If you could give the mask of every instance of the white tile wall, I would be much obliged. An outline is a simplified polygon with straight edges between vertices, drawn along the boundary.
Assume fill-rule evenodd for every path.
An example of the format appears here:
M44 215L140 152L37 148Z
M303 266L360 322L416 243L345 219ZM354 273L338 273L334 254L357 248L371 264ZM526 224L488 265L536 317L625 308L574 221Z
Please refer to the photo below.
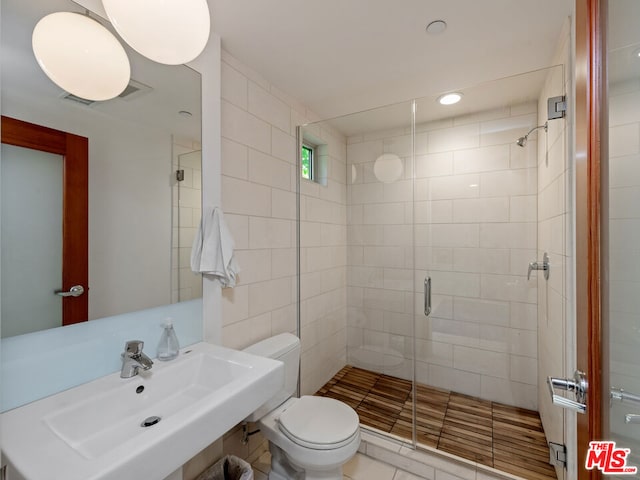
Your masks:
M188 139L174 138L173 144L172 179L172 270L172 303L184 301L202 297L202 277L191 272L190 263L191 248L201 216L202 176L201 145ZM174 175L177 170L184 170L184 180L179 183Z
M409 129L375 133L347 138L347 171L357 172L347 185L348 211L348 285L349 363L386 372L398 371L410 378L412 369L403 367L413 355L410 339L414 317L416 321L418 381L498 401L510 400L517 406L537 408L536 281L526 281L527 265L535 257L537 241L537 173L535 141L527 150L534 160L511 148L513 141L536 124L536 104L502 109L417 127L415 166L415 192L412 186ZM373 173L375 160L383 151L404 157L405 173L394 183L379 182ZM425 275L432 276L433 310L430 319L424 319L422 286Z
M538 196L537 215L538 231L537 260L541 260L545 251L549 254L551 267L549 281L545 280L541 272L535 273L538 289L538 309L537 313L538 333L538 406L546 436L548 441L564 444L572 450L571 427L564 427L569 418L565 411L551 404L546 385L547 376L569 376L573 375L570 359L574 355L567 347L572 337L570 312L572 301L572 248L571 193L572 171L568 149L570 134L566 119L549 120L548 132L537 130L538 164L537 187ZM550 70L539 98L537 124L542 125L547 119L547 98L560 95L571 90L568 84L570 41L568 23L559 41L554 65L565 65L564 73L562 67L555 67ZM558 479L563 479L568 470L557 468ZM528 340L523 337L520 341L526 347Z
M222 205L236 243L236 253L241 270L236 289L223 289L223 340L225 345L241 348L263 338L286 331L295 332L297 292L296 287L296 126L314 119L314 114L227 53L223 51L222 79ZM302 394L313 393L336 373L346 363L346 236L346 140L330 129L323 128L313 132L315 137L325 142L323 175L326 185L303 181L301 187L301 312L303 353L302 358ZM367 254L383 260L382 253L372 251ZM403 281L389 276L387 281L394 283ZM387 195L396 196L403 193L390 191Z

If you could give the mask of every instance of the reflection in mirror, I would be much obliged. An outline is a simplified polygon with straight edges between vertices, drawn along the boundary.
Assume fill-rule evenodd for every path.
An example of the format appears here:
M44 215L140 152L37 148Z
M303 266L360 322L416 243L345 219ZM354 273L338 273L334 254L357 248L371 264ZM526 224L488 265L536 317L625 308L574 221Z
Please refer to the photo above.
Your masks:
M202 290L200 277L189 272L188 252L200 217L200 189L201 95L200 75L186 66L169 66L157 64L139 55L122 42L131 63L132 81L120 96L105 102L88 102L69 95L51 82L37 64L31 49L31 32L40 18L56 11L84 12L83 8L69 0L32 1L2 0L1 35L2 115L88 138L88 285L84 286L89 305L86 321L200 297ZM60 242L53 239L53 233L32 233L32 225L45 223L34 216L10 207L4 186L17 180L17 174L5 169L14 167L5 162L7 145L3 145L2 156L2 298L2 336L10 336L60 325L60 311L64 300L53 292L70 287L52 279L38 287L34 282L43 276L39 271L27 273L19 262L13 262L13 271L5 270L6 259L15 257L5 242L10 234L16 239L39 236L46 238L45 247L28 246L33 257L52 259L60 256ZM5 309L5 295L12 288L27 294L12 303L14 310L34 303L31 293L37 288L48 301L43 313L29 315L43 317L38 325L11 325L12 319L21 317ZM28 198L33 199L41 191L36 179L20 174ZM51 192L43 194L45 203L61 205L52 186ZM46 179L60 188L59 176L44 174ZM107 21L93 16L112 31ZM21 279L24 283L12 287L10 283ZM178 171L183 171L185 179L178 181ZM61 223L54 222L59 230Z

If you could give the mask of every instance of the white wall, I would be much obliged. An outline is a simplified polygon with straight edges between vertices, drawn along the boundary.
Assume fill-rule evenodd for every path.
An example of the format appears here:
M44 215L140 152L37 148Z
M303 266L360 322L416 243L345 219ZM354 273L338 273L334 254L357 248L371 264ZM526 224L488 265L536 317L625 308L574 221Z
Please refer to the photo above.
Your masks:
M371 173L375 159L382 153L395 153L408 161L411 155L409 135L405 132L385 132L349 139L347 160L357 171L356 181L349 185L349 362L366 368L368 363L384 365L383 372L411 379L411 323L416 315L416 377L418 382L527 408L536 409L536 280L526 282L527 264L535 257L536 235L536 183L535 144L523 150L515 146L514 140L536 124L536 104L497 109L466 117L453 118L416 126L415 213L412 206L411 168L405 168L405 177L394 184L382 184ZM432 277L433 309L429 319L423 316L423 280L427 275ZM412 223L415 218L415 260L412 254ZM362 351L368 351L367 362L361 363Z

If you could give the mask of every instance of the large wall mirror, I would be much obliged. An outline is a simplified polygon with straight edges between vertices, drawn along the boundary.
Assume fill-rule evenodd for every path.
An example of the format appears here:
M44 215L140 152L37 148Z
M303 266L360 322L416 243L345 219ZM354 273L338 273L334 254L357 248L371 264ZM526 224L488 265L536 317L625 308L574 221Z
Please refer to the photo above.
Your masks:
M139 55L122 42L131 63L131 82L120 97L104 102L86 103L67 94L49 80L37 64L31 48L31 34L38 20L49 13L64 11L85 13L84 8L69 0L2 0L1 35L1 111L3 116L79 136L88 139L88 285L84 286L89 301L86 321L202 297L202 279L189 270L189 255L201 208L201 75L186 66L168 66L155 63ZM62 325L62 297L55 293L60 289L60 245L64 164L40 152L3 143L1 161L1 276L2 338ZM105 20L96 16L98 21L113 31Z

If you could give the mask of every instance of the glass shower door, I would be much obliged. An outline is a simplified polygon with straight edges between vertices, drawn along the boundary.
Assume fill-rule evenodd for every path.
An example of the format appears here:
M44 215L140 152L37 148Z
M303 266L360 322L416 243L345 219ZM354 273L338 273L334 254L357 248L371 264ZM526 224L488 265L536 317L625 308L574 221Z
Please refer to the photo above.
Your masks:
M305 151L305 167L301 180L301 233L301 289L302 393L315 392L343 400L356 409L363 426L409 441L413 438L413 310L415 302L414 282L413 211L414 206L412 101L302 126L300 142ZM337 323L345 334L344 342L338 350L327 346L327 325ZM334 298L332 287L347 294ZM334 212L343 212L343 218L333 216ZM337 309L344 298L344 311ZM346 195L336 195L342 187ZM334 352L330 358L324 354L328 351Z
M637 28L621 28L625 25L637 25L640 20L640 9L637 2L626 0L609 2L608 78L609 130L608 175L604 177L604 195L607 199L603 224L604 238L609 240L604 245L604 267L608 281L604 287L603 318L608 332L604 374L612 399L605 403L604 439L615 441L618 447L631 449L626 465L640 467L640 374L638 368L640 364L640 305L638 301L640 281L640 252L637 241L640 230L640 215L637 208L640 197L640 146L638 133L640 126L640 87L638 80L640 69L638 54L640 47L640 35ZM609 399L608 392L604 392L603 399Z
M435 97L418 99L416 109L415 142L415 257L416 407L416 430L418 443L526 478L556 478L556 473L549 463L548 441L564 443L564 413L553 408L543 378L564 363L565 324L567 293L565 286L567 204L564 193L567 176L565 119L547 120L547 98L562 95L565 87L562 66L498 80L462 90L462 100L456 105L441 105ZM546 253L553 267L547 280L541 271L528 272L528 265L541 262ZM431 280L431 313L424 316L423 291L426 278Z

